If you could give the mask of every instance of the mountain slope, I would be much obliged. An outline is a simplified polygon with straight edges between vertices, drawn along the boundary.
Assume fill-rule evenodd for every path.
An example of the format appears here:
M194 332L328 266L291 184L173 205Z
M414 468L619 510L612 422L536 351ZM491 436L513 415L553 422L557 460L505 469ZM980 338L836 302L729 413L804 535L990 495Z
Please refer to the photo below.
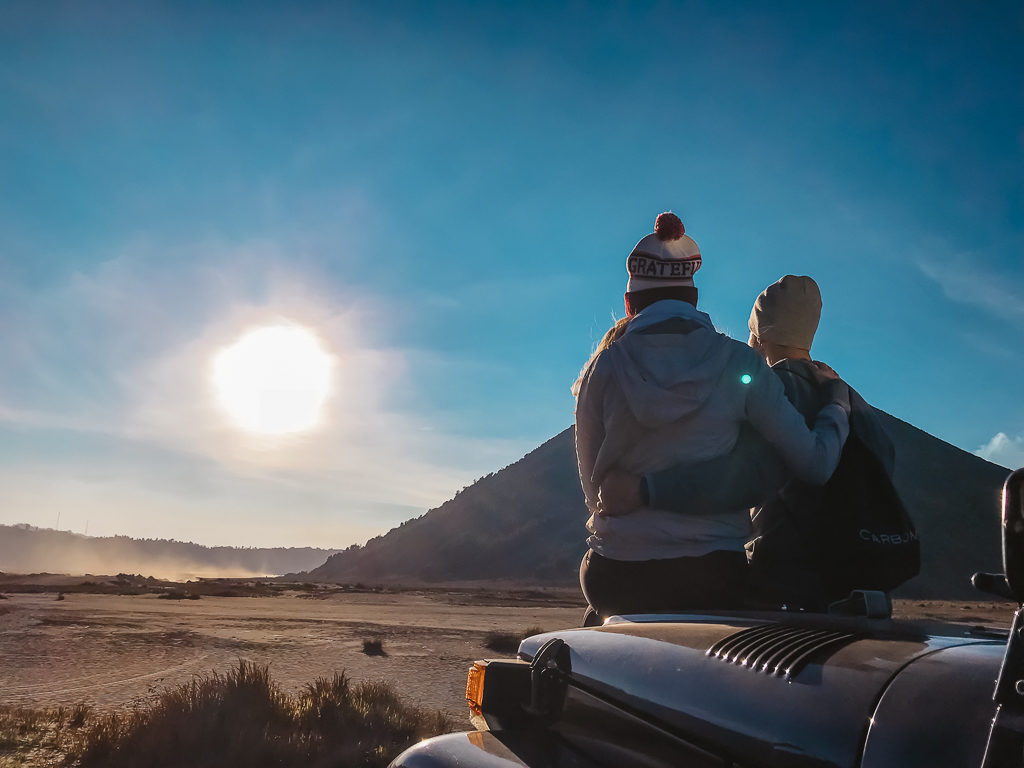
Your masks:
M571 428L554 437L516 463L471 485L445 504L370 541L363 547L352 547L331 557L324 565L310 572L309 577L333 581L401 582L506 579L535 583L572 584L585 547L585 509L576 473L576 464Z
M584 524L587 515L578 483L572 432L570 427L510 466L473 484L447 503L368 542L364 547L352 547L333 556L308 574L310 578L340 582L438 582L502 579L525 583L566 585L576 583L579 561L586 549ZM974 570L1000 570L998 499L1006 470L948 444L884 412L881 416L897 447L896 484L917 525L922 540L923 562L921 575L898 591L900 596L970 599L979 596L968 584Z
M885 425L896 445L897 455L895 483L916 524L921 541L922 561L921 574L898 591L897 596L971 599L982 595L970 586L970 575L976 571L1001 571L1001 488L1010 471L949 444L897 418L881 413Z

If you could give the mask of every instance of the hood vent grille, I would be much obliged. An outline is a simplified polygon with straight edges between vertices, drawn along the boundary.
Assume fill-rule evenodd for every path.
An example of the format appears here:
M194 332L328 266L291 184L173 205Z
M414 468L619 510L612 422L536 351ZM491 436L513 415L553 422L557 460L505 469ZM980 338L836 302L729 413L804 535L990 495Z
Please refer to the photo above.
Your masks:
M790 679L806 665L812 656L827 649L834 650L857 639L856 633L804 628L778 624L770 624L747 628L724 638L708 649L707 655L768 675Z

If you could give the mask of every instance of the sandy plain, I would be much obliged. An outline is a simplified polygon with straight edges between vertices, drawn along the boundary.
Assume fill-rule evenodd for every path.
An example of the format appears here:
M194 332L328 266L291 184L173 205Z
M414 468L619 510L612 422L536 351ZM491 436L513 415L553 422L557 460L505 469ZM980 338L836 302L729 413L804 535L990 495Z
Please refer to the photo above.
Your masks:
M297 691L316 678L343 671L353 680L390 680L410 702L444 711L457 726L468 722L463 700L466 670L475 659L505 655L484 648L486 634L496 631L518 633L535 626L547 630L578 626L582 613L581 597L569 590L549 593L433 590L421 591L307 594L285 592L275 597L204 597L199 600L162 600L153 595L70 594L58 601L54 593L10 594L0 602L0 704L35 708L85 703L101 713L144 704L165 689L206 673L227 671L241 658L268 665L275 679L288 692ZM1014 606L986 601L960 603L898 600L895 616L946 620L991 627L1008 627ZM367 656L361 651L365 639L381 639L386 656Z
M269 665L272 675L287 693L297 691L316 678L344 671L352 680L390 680L410 702L444 711L458 724L468 720L464 699L466 671L475 659L505 655L486 649L483 642L490 631L521 633L532 626L548 630L577 625L583 613L577 599L549 595L522 599L486 592L478 594L434 590L387 593L333 593L317 597L286 593L272 597L204 597L199 600L165 600L153 595L68 594L58 601L54 593L10 594L0 602L0 704L35 708L84 703L101 712L144 704L163 690L211 671L225 672L241 659ZM368 656L361 651L366 639L381 639L385 656Z

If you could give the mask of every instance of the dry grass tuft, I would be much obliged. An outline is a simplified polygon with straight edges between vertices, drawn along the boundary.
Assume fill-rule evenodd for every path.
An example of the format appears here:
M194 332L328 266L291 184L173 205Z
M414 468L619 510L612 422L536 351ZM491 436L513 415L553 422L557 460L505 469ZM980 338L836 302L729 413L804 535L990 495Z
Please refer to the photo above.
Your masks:
M369 656L387 656L387 655L383 648L383 643L381 639L374 639L370 640L363 640L363 645L362 652Z
M445 716L405 705L385 682L351 685L345 675L316 679L296 699L284 695L270 676L268 668L243 661L226 675L212 674L165 692L153 706L127 715L111 715L99 720L84 734L79 764L80 768L135 766L207 766L244 765L250 768L268 766L384 766L416 740L449 730Z
M195 593L183 590L171 590L157 595L158 599L177 600L199 600L201 596Z
M62 707L38 710L7 706L0 706L0 766L14 765L23 766L54 766L72 763L70 754L74 752L79 736L78 731L89 716L89 709L82 704L75 707Z
M265 667L240 660L238 666L222 676L214 672L164 692L152 706L98 717L83 705L46 710L0 707L0 765L71 766L78 768L168 768L230 766L253 768L324 768L336 766L383 768L403 750L420 739L452 730L444 714L407 705L387 682L352 683L342 674L316 679L294 698L283 694Z
M484 646L489 649L499 653L513 654L517 652L519 645L524 638L544 632L538 627L530 627L522 633L518 634L506 632L491 632L486 635L484 641Z

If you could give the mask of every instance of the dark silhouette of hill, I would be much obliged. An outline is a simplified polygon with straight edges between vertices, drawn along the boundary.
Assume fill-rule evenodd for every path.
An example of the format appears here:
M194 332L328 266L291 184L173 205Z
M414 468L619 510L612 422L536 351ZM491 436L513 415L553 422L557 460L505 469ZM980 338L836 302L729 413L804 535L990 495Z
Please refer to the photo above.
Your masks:
M90 537L70 532L36 528L28 525L0 526L0 571L11 573L51 572L73 574L99 574L134 573L178 580L197 577L278 575L313 567L338 550L311 548L255 548L209 547L187 542L159 539L134 539L126 536Z
M970 586L970 576L976 571L1001 572L1001 490L1009 470L949 444L895 417L879 412L896 446L897 455L895 483L916 524L921 541L922 565L921 574L898 591L896 596L953 599L973 599L982 595Z
M502 579L534 583L567 585L574 583L585 545L585 509L578 479L571 428L554 437L516 463L469 486L445 504L360 546L351 546L308 574L311 578L343 582L427 582Z
M469 486L445 504L366 543L343 550L309 573L309 578L333 582L404 583L498 580L545 585L576 584L579 562L586 548L584 524L587 515L578 481L572 431L570 427L512 465ZM975 570L1001 571L999 511L999 495L1007 470L946 443L894 417L880 413L897 447L896 484L916 523L922 540L922 574L899 590L898 596L944 599L971 599L981 596L968 583Z

